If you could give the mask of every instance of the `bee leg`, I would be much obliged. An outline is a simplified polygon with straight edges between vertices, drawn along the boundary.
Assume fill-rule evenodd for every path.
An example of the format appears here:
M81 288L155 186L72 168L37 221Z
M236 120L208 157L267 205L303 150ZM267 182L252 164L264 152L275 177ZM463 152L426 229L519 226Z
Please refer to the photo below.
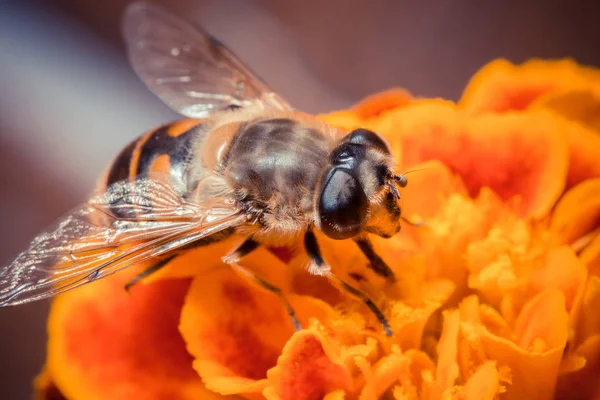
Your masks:
M144 270L131 279L124 287L127 292L129 293L132 287L136 284L141 280L164 267L168 262L175 258L177 254L173 254L168 256L161 259L157 262Z
M340 285L343 289L352 295L363 301L367 306L375 315L383 327L387 336L392 336L393 334L389 323L381 311L367 295L334 275L329 273L323 273L320 275L325 275L326 277ZM322 256L315 236L312 231L307 231L304 238L305 249L316 268L322 269L328 271L329 269Z
M256 283L265 289L277 295L284 305L296 331L300 331L302 328L297 318L293 309L280 288L267 281L252 271L238 264L240 259L259 247L259 243L250 238L249 238L236 249L222 259L226 264L230 265L233 269L244 277Z
M353 239L360 249L370 262L369 267L375 272L379 275L384 277L393 282L395 281L395 276L393 272L383 259L376 253L371 242L368 237L365 236L363 237Z

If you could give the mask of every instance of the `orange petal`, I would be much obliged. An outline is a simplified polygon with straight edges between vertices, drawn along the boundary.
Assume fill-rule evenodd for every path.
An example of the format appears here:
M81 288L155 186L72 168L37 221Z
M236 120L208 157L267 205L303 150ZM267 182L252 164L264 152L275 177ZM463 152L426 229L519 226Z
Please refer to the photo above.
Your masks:
M597 399L600 394L600 382L597 377L600 376L600 335L591 336L575 350L575 354L585 359L586 363L583 368L578 369L571 373L564 374L559 377L555 398L559 400L578 400Z
M458 310L444 312L444 320L443 327L437 350L438 354L437 365L434 384L431 391L431 398L441 398L444 392L454 386L456 380L459 376L459 370L457 362L458 338L460 319L460 315Z
M401 370L404 368L406 369L409 363L409 359L401 354L397 346L390 354L382 358L371 368L365 359L356 359L357 363L367 378L366 383L361 392L360 396L360 400L379 399L386 390L397 380Z
M547 289L526 304L517 321L515 332L516 338L515 342L492 334L485 329L481 337L486 354L491 360L496 360L499 366L507 366L510 370L512 381L504 395L506 399L551 399L553 395L562 354L566 343L568 332L568 315L565 308L564 295L556 289Z
M365 121L354 112L352 111L343 110L319 115L318 117L327 123L335 127L345 131L350 131L364 126Z
M185 252L171 261L162 268L143 280L142 282L146 283L164 279L179 278L189 278L208 273L212 269L216 266L220 265L222 257L229 253L230 251L243 242L244 238L237 237L233 237L228 239L204 246Z
M565 305L568 312L577 311L585 288L587 275L587 271L585 267L571 248L567 246L563 246L558 248L549 250L546 257L546 264L543 270L536 275L532 283L535 289L540 291L546 288L555 288L560 290L565 297Z
M222 394L259 393L267 386L267 371L275 365L284 345L294 332L294 328L283 304L275 294L250 282L233 272L230 267L223 265L209 274L195 278L190 288L182 313L180 331L186 342L189 353L195 357L193 365L209 388ZM264 249L260 249L243 259L244 266L280 287L286 287L282 277L286 267L273 255ZM328 320L332 311L325 303L313 298L289 295L289 300L303 326L307 326L309 318L316 318L322 321Z
M597 155L600 154L600 132L595 132L577 122L570 121L566 121L565 125L569 144L569 169L566 188L568 189L587 179L600 178L600 161Z
M418 399L423 387L423 376L431 373L435 367L433 363L425 353L415 350L410 350L404 353L400 353L398 346L393 346L390 354L382 358L372 367L367 363L362 360L356 360L359 365L362 372L367 375L365 385L362 390L360 396L360 400L378 399L382 397L384 393L394 382L398 382L401 386L404 394L411 398ZM398 391L397 387L394 392Z
M583 249L580 255L580 259L586 266L588 270L590 275L594 275L600 277L600 233L593 238L593 239L587 247Z
M598 87L600 83L596 72L589 68L579 66L573 61L568 59L555 61L532 60L520 66L516 66L505 60L500 59L492 62L483 67L474 75L464 91L460 104L467 112L474 114L489 112L503 113L512 110L522 110L528 107L531 103L544 94L555 91L585 89L591 86Z
M493 400L500 390L500 383L498 371L493 361L488 361L479 367L475 373L469 378L464 387L465 400L487 400L485 399Z
M129 296L123 288L132 275L121 273L74 290L58 297L53 304L49 319L49 335L47 368L60 391L70 400L130 399L135 398L154 399L175 398L180 399L219 398L206 389L192 367L192 360L177 329L182 305L189 285L189 280L171 280L135 287Z
M336 355L335 351L330 345L325 337L316 330L307 329L294 334L285 346L276 366L267 372L270 386L263 393L267 399L272 400L276 399L287 400L319 399L324 397L328 394L340 389L346 391L350 389L352 382L350 374Z
M438 159L448 166L451 170L461 176L471 196L475 197L483 187L490 187L506 201L519 199L518 209L523 216L544 217L564 190L568 165L568 147L563 120L548 112L531 112L469 117L451 104L446 102L423 100L387 114L378 120L379 133L398 138L401 142L403 168L407 169L424 161Z
M600 310L600 277L595 276L591 276L588 280L582 301L581 314L577 331L578 343L581 343L588 338L596 335L600 335L600 313L597 311Z
M410 103L413 99L412 95L406 90L398 88L394 88L368 96L357 103L351 109L359 118L364 119L374 118L385 112L401 107Z
M466 190L460 178L452 173L446 165L437 160L432 160L415 166L409 171L408 182L410 183L402 191L402 206L404 214L407 218L413 222L417 222L428 219L433 216L438 212L444 201L448 199L451 194L456 193L465 194Z
M433 313L439 309L448 299L453 292L455 286L447 280L439 280L420 284L419 287L422 296L409 298L401 302L394 302L390 314L389 321L395 336L390 341L399 345L404 350L421 348L421 342L426 325Z
M61 392L56 386L54 382L45 368L34 380L34 400L67 400Z
M600 95L589 89L587 90L566 90L550 92L538 98L529 108L543 108L550 110L559 114L570 120L578 122L592 129L600 132Z
M559 235L563 243L571 244L582 237L586 234L600 227L600 178L585 181L568 191L558 203L553 213L551 223L551 229Z

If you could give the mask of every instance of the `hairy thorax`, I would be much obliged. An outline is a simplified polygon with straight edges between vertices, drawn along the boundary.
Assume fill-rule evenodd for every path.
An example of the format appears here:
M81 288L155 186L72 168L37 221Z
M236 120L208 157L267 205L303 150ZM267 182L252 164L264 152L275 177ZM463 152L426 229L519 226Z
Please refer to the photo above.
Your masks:
M276 118L254 121L242 126L232 142L228 151L224 175L242 208L257 215L257 222L262 225L262 230L271 237L275 236L284 241L303 231L313 222L315 193L318 181L326 165L331 138L323 131L289 118Z

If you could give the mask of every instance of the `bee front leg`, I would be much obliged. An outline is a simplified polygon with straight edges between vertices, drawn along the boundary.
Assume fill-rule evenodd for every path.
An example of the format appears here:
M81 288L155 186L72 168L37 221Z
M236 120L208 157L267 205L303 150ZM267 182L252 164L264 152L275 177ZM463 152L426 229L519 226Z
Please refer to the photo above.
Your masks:
M221 259L223 262L231 266L234 270L245 278L250 280L278 296L286 308L288 314L296 331L298 331L302 329L293 309L288 301L283 294L281 289L256 274L252 271L238 264L241 258L242 258L250 253L260 246L260 244L251 238L248 238L238 247L229 254Z
M312 231L307 231L305 235L304 242L305 249L313 264L311 273L324 276L336 283L343 289L352 295L364 302L367 306L375 315L383 327L387 336L392 336L393 333L387 320L381 311L367 295L334 275L330 273L330 268L325 262L322 256L316 237Z
M379 275L384 277L393 282L395 281L395 276L393 272L387 264L375 251L371 242L367 236L362 237L353 239L363 253L369 261L369 266L373 271Z

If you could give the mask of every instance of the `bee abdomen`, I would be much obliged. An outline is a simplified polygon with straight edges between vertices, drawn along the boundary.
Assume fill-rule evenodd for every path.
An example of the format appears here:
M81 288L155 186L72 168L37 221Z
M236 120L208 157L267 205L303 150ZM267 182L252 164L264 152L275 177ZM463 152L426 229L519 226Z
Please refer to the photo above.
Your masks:
M134 181L140 177L153 176L164 176L179 184L186 184L185 167L191 155L190 143L202 121L197 119L185 119L162 126L139 137L122 150L114 160L110 167L103 183L105 187L119 181L127 180Z

